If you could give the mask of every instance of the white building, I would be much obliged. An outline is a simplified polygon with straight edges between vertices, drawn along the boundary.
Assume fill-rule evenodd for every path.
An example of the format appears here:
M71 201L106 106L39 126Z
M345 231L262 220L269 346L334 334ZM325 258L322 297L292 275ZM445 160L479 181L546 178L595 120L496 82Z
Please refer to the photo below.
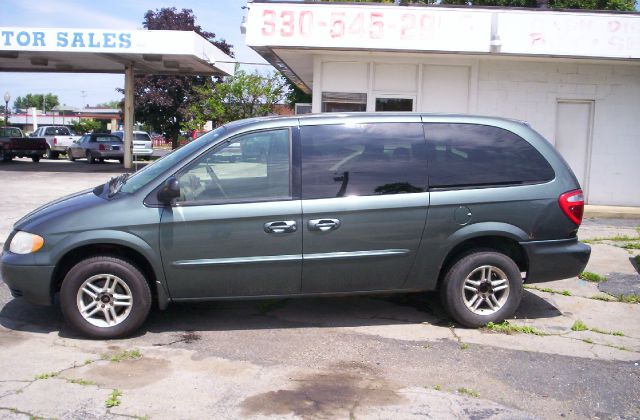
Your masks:
M422 112L467 113L523 119L553 143L571 165L580 181L589 204L640 206L640 14L569 12L534 10L450 8L360 4L317 4L254 2L249 4L246 32L247 43L304 90L313 93L313 112L404 110Z

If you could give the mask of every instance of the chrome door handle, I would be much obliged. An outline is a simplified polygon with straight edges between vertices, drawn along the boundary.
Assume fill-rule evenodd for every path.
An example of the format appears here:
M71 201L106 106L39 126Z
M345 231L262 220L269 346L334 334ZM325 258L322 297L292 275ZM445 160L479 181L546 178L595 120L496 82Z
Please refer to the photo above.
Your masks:
M320 231L324 232L326 231L335 230L339 228L341 224L340 220L336 219L313 219L308 221L308 226L309 230L314 231Z
M264 224L264 232L269 233L277 234L294 232L297 230L297 226L296 221L288 220L284 221L277 221L269 222Z

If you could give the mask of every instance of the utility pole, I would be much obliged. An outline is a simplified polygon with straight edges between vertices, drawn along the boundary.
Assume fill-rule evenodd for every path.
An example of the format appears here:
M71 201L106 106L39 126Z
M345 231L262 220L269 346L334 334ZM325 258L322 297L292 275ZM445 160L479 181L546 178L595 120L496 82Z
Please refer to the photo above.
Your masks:
M85 108L86 106L86 91L84 90L81 91L81 96L83 99L82 108Z

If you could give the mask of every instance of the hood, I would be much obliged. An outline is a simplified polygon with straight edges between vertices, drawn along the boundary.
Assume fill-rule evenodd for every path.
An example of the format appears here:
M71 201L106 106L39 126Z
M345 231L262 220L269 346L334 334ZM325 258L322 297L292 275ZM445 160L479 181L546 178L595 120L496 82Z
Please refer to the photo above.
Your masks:
M48 221L54 221L63 214L67 217L77 209L85 209L96 205L105 201L105 199L95 194L92 189L88 189L58 199L48 203L32 211L16 222L14 226L14 230L23 230L30 231L34 227Z

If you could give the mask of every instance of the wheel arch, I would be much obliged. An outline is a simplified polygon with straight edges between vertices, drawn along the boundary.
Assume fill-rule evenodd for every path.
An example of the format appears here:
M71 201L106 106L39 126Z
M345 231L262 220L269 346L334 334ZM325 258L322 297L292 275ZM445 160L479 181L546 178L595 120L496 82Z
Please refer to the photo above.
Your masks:
M439 268L436 288L440 288L444 277L451 266L463 256L475 250L485 250L499 252L511 258L522 272L528 271L529 263L526 252L519 242L529 239L527 235L524 231L517 227L512 225L501 223L481 223L482 226L471 225L456 232L451 236L449 241L452 245L448 250Z
M59 291L63 280L69 269L82 260L97 255L106 255L119 257L132 263L142 271L146 278L153 295L160 309L165 309L170 300L160 260L153 256L153 250L145 241L131 233L106 231L102 236L95 232L86 232L66 240L58 254L53 258L55 267L51 278L50 291L52 296ZM86 238L90 234L94 239Z

